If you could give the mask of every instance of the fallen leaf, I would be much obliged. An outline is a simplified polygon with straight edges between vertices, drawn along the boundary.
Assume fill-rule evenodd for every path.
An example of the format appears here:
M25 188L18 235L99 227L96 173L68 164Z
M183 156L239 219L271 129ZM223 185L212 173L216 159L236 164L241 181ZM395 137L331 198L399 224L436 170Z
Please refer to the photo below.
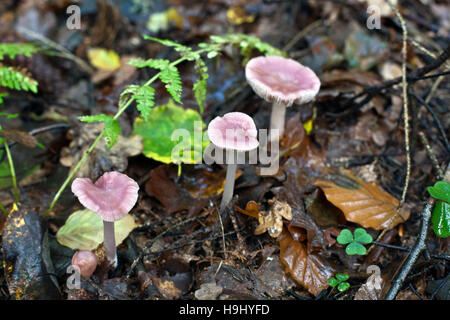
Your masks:
M142 136L144 145L143 154L148 157L164 163L201 163L203 151L209 144L209 140L203 138L203 130L205 126L200 115L197 111L190 109L185 109L175 104L171 99L167 104L153 108L146 122L140 117L135 120L133 133ZM179 148L177 154L175 148Z
M254 21L255 17L254 15L247 14L244 9L240 6L231 6L227 11L227 16L228 20L231 24L238 25L245 23L251 23Z
M120 66L120 59L118 54L112 50L110 50L99 48L92 48L87 51L88 58L91 64L95 67L102 70L117 70Z
M195 199L183 188L176 182L177 178L177 170L176 166L162 165L151 171L149 180L145 183L145 189L148 195L155 197L164 207L167 215L176 212L184 210L188 210L190 216L201 211L208 203L208 199Z
M358 29L347 36L345 43L344 54L350 67L353 68L357 68L363 70L368 70L384 60L389 53L387 43L381 41L376 37L370 35L360 29Z
M254 218L258 218L258 216L260 211L259 204L252 200L252 201L247 202L245 210L240 208L237 206L235 206L235 209L241 213L242 213Z
M390 287L386 276L383 276L372 274L363 285L359 288L354 297L354 300L382 300Z
M38 213L31 209L20 206L14 206L14 210L9 213L2 235L2 245L4 261L4 267L9 293L13 299L20 300L34 300L38 299L49 300L57 299L61 298L61 294L57 280L54 276L53 264L50 258L47 237L40 222Z
M389 221L394 215L400 202L383 190L375 183L368 183L357 177L350 170L343 170L343 173L330 173L325 179L317 181L315 185L320 187L329 201L343 212L347 220L361 225L366 228L372 228L376 230L386 229L389 225ZM391 227L394 227L400 223L405 222L409 217L410 211L403 208L399 210L399 214L393 222Z
M214 170L209 166L202 164L193 167L189 166L183 169L183 173L181 176L180 183L183 188L188 191L193 198L208 199L222 193L225 185L225 179L226 173L224 168L218 170ZM238 170L236 174L236 179L240 177L242 170Z
M68 218L63 226L58 231L56 235L57 240L60 244L68 247L74 250L95 250L103 241L103 220L94 212L86 209L73 212ZM130 233L137 225L134 220L133 216L128 214L122 219L114 223L114 230L117 247L126 239Z
M25 146L29 148L33 148L37 146L38 145L38 141L35 137L31 135L26 132L15 130L7 130L3 129L1 132L7 141L14 141Z
M258 214L258 220L260 224L257 227L254 232L255 235L259 235L267 231L271 237L276 238L281 234L283 227L283 218L287 220L292 220L292 211L290 206L286 202L282 202L277 200L272 200L268 202L272 206L266 211L260 211Z
M305 288L311 293L316 296L324 289L329 287L328 279L334 275L334 270L318 253L307 253L306 246L302 243L294 240L294 239L287 229L284 229L280 236L277 239L280 245L280 256L281 260L288 272L296 282Z

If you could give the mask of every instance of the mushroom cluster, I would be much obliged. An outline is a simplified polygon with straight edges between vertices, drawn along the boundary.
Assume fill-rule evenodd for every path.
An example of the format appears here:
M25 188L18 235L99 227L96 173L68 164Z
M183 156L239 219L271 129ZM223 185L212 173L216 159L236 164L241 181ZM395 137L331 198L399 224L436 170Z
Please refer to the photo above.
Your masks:
M270 140L278 140L284 132L284 128L286 108L292 106L292 104L303 104L312 100L316 95L320 88L320 80L312 70L294 60L276 56L269 56L265 57L257 57L250 60L247 64L245 69L245 73L247 81L257 95L269 102L273 102L270 124Z
M88 178L78 178L74 180L71 187L72 191L78 198L81 204L88 209L97 213L103 221L104 227L104 246L107 260L110 265L117 266L117 262L116 247L114 229L114 222L125 217L134 206L138 198L138 193L139 187L137 183L126 175L118 172L113 171L104 174L94 183Z

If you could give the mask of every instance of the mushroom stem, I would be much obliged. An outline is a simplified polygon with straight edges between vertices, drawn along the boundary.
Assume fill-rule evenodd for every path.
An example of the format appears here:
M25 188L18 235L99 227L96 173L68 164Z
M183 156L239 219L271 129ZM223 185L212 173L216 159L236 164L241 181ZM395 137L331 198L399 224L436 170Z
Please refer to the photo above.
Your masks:
M220 206L220 213L224 210L231 200L233 195L235 179L236 172L237 168L237 164L235 163L233 164L227 164L225 185Z
M286 105L282 103L274 102L272 108L271 116L270 129L271 129L270 134L270 139L271 141L278 140L282 135L284 131L285 118L286 110ZM272 135L272 129L277 129L279 130L278 134L274 133Z
M115 266L117 258L116 253L116 246L114 230L114 222L103 221L104 225L104 246L107 260L109 264Z

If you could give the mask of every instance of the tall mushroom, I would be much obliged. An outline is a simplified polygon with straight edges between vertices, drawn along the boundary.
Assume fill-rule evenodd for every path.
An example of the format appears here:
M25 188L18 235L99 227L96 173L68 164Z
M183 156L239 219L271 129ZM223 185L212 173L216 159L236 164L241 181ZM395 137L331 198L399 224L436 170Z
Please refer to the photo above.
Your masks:
M88 178L78 178L74 180L71 187L72 191L78 198L81 204L88 209L97 213L103 221L104 225L104 244L107 260L110 265L117 265L116 247L114 229L114 222L125 217L134 206L138 198L138 193L139 187L137 183L126 175L115 171L105 173L94 183Z
M226 157L228 163L226 163L226 177L224 190L220 206L220 211L223 211L231 200L233 195L235 176L237 168L237 163L236 159L239 159L238 153L254 150L258 147L259 143L257 139L257 131L255 123L251 117L241 112L232 112L226 114L222 117L217 117L210 122L208 126L208 135L210 140L214 146L222 149L229 153L232 152L236 152L236 157Z
M320 80L311 69L291 59L275 56L270 56L266 57L257 57L250 60L246 65L245 72L247 81L257 95L269 102L273 102L270 126L271 131L270 140L278 140L284 131L286 107L290 107L293 103L302 104L309 102L316 96L320 88ZM279 134L272 135L272 129L279 129Z

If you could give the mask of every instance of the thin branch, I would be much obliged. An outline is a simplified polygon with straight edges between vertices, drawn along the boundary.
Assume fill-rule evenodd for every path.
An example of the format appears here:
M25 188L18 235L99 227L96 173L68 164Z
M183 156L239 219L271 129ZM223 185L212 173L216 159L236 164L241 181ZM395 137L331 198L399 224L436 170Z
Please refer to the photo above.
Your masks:
M411 270L414 264L417 260L420 254L426 247L425 242L427 236L430 218L431 218L431 211L434 204L434 199L430 199L426 204L421 214L422 218L421 223L421 227L419 235L417 240L406 261L401 270L393 282L393 283L386 296L385 300L393 300L396 296L402 286L404 281Z

